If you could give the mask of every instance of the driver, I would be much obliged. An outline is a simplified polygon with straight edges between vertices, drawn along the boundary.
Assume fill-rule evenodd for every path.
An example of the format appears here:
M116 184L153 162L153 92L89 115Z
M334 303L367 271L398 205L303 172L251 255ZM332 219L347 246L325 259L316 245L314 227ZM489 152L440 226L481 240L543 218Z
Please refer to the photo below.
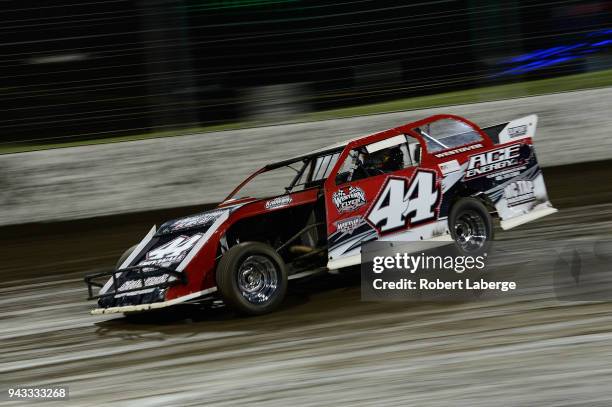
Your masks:
M370 175L375 175L385 173L393 172L404 168L404 157L400 147L394 147L375 152L367 156L364 161L364 166Z

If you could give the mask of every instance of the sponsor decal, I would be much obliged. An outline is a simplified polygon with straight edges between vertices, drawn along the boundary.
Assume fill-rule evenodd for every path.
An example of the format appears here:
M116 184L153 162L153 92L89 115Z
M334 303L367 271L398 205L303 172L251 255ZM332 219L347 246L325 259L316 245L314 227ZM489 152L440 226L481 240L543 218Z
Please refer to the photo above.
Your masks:
M527 168L525 165L522 165L518 167L513 167L509 170L505 170L492 174L486 175L486 178L493 179L498 182L517 177Z
M461 169L459 164L457 160L452 160L440 164L438 165L443 175L446 175L452 172L455 172L460 170Z
M169 242L158 247L150 251L145 255L145 259L138 264L142 266L151 266L170 267L175 264L179 263L186 257L188 253L203 236L203 234L198 233L191 236L186 236L182 235L177 237ZM167 274L145 277L144 283L139 279L126 281L119 287L118 292L158 285L167 282L171 277ZM123 294L126 295L137 295L143 292L141 291ZM143 271L147 271L146 267Z
M118 292L125 291L133 289L142 288L158 285L164 283L168 281L170 276L167 274L162 274L164 275L154 276L146 278L143 286L141 280L129 280L124 282L117 291ZM139 292L134 292L129 295L135 295L139 294Z
M203 236L200 232L190 236L181 235L177 237L169 242L158 247L152 250L147 253L144 260L139 263L139 265L154 265L166 267L178 263L184 259L188 253Z
M530 202L535 200L534 185L532 181L526 180L519 181L513 182L506 186L504 190L504 196L506 199L508 206L515 206L520 205L524 203Z
M351 233L362 223L362 219L361 215L356 217L353 217L337 221L334 223L336 227L338 232L347 233Z
M222 210L201 214L179 219L169 226L170 231L176 231L205 225L213 222L220 216L225 212Z
M508 128L508 135L510 138L519 137L525 135L527 132L527 125L519 125L521 126L511 127L513 128Z
M265 208L268 209L274 209L286 206L293 202L293 200L291 196L281 196L268 201L265 204Z
M465 177L467 179L476 177L494 172L521 164L520 155L520 144L515 144L510 146L471 156L470 157L468 166Z
M347 190L341 189L337 191L332 194L332 200L338 211L340 213L352 211L366 204L367 202L364 191L358 187L349 186Z
M442 158L464 152L484 147L481 143L477 143L479 144L476 144L459 148L443 152L437 154L433 154L438 158Z
M392 232L396 230L426 222L437 218L441 195L439 185L436 181L436 173L428 170L417 170L411 179L396 177L389 177L367 215L366 220L381 234Z

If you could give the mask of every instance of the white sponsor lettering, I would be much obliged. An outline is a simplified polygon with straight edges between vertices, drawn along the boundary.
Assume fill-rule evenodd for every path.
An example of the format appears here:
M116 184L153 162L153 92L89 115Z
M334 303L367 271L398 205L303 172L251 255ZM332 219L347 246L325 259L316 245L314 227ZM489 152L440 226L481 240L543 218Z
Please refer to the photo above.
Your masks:
M212 222L224 213L224 211L220 210L216 211L192 216L185 218L180 219L176 221L170 225L170 230L174 231L191 228L204 225Z
M511 138L522 136L526 134L527 132L527 125L519 125L521 126L511 127L513 128L508 128L508 136Z
M357 217L353 217L342 220L335 222L335 225L337 229L337 231L347 233L351 233L361 224L362 220L363 219L359 216Z
M118 290L120 292L134 289L143 288L159 285L165 283L169 278L169 274L163 274L163 275L148 277L145 280L144 287L141 280L129 280L124 282ZM132 294L137 294L136 292Z
M506 186L504 190L504 197L506 198L508 206L514 206L535 200L534 189L534 185L532 181L526 180L519 181L513 182Z
M516 144L510 146L471 156L469 162L465 178L469 178L493 172L519 164L519 154L520 144Z
M275 209L277 208L286 206L290 204L293 200L291 196L281 196L268 201L265 204L265 208L268 209Z
M446 157L452 155L464 152L469 151L480 148L484 147L483 146L483 145L479 143L477 144L476 144L459 148L435 154L435 157L440 158Z
M346 192L342 189L337 191L332 194L332 200L337 209L340 213L352 211L366 204L366 200L365 193L361 188L357 187L349 186Z

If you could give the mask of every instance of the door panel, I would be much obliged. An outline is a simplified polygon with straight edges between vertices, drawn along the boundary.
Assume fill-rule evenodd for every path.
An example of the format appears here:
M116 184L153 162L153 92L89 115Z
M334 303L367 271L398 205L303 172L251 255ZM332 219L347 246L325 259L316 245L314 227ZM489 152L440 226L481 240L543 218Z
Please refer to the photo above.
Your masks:
M398 180L410 180L415 172L416 167L409 167L402 170L387 174L383 174L337 185L326 192L326 205L329 252L330 261L336 261L342 258L360 255L360 248L362 243L378 239L381 234L378 229L376 222L384 216L381 212L381 200L388 200L393 196L394 200L398 198L398 194L392 194L387 197L378 197L384 192L385 186ZM405 229L405 227L397 227L394 231ZM372 210L378 210L375 214Z
M396 133L367 144L353 146L349 152L344 154L345 158L325 185L325 197L328 239L329 267L334 264L337 268L360 263L360 244L373 240L393 238L416 226L437 220L441 195L438 172L419 167L420 159L418 152L423 143L409 135ZM407 235L407 239L415 238Z

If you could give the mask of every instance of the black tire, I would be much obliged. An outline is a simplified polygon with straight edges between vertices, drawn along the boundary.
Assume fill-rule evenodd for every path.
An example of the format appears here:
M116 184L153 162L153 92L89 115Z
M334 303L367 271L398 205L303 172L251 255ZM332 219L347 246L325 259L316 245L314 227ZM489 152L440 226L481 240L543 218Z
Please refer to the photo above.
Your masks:
M126 250L121 256L118 261L115 267L116 270L120 268L123 263L135 249L137 246L138 245L134 245Z
M491 216L487 208L480 200L473 198L462 198L452 206L449 217L449 229L459 255L466 255L477 256L486 252L490 249L494 235L494 230Z
M287 275L284 263L282 259L271 246L258 242L244 242L230 248L222 257L217 267L216 278L218 289L224 301L229 307L242 314L251 315L258 315L271 312L281 304L285 296L287 288Z

